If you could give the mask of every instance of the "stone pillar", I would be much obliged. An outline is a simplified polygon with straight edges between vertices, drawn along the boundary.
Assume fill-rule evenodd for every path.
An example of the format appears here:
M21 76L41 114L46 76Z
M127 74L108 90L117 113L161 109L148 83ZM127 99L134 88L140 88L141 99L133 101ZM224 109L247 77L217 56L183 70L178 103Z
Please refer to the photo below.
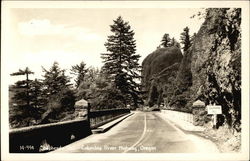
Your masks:
M205 103L199 100L198 100L194 102L192 108L193 120L193 124L196 126L203 126L205 123L206 115L207 113L205 109Z
M78 101L75 103L75 114L77 117L78 118L83 118L87 117L88 120L87 114L88 116L88 112L89 104L86 100L83 99Z

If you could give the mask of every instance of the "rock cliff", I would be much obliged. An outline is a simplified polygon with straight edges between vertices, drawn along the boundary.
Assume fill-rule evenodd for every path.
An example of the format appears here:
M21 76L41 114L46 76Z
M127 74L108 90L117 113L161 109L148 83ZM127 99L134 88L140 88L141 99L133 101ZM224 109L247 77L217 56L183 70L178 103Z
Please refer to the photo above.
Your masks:
M148 102L154 105L157 99L159 103L164 101L165 106L169 106L178 110L183 109L191 111L193 101L200 99L207 104L211 103L214 104L221 105L223 114L219 116L218 120L221 125L226 123L240 130L241 110L241 30L240 26L241 22L241 10L237 8L220 8L216 9L206 9L206 15L205 20L194 39L192 45L182 58L181 52L173 52L172 58L168 58L168 54L162 54L161 58L157 54L161 55L162 50L168 51L168 49L161 49L154 52L147 57L143 62L142 82L148 94ZM165 79L158 79L162 77Z
M205 21L201 27L190 50L191 61L192 83L191 89L194 99L200 98L208 104L213 103L218 105L222 105L222 110L223 114L219 116L219 123L222 124L226 122L237 129L240 123L241 103L241 35L240 31L241 15L241 10L236 8L228 9L224 8L222 9L208 9Z
M146 93L145 97L146 101L146 102L150 104L150 106L157 103L158 97L160 97L163 90L165 82L167 82L170 77L170 75L175 75L175 73L178 69L180 63L183 57L180 49L176 47L172 46L173 47L161 48L160 48L155 51L147 56L142 63L142 83L143 89Z

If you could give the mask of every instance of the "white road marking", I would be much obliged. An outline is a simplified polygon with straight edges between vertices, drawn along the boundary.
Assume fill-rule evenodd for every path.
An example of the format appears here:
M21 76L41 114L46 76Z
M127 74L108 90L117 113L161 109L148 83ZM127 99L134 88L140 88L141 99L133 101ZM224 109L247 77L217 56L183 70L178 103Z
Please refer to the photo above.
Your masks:
M147 129L146 118L146 114L144 114L144 129L142 134L138 141L131 146L122 153L125 153L129 151L135 147L135 146L139 144L144 137L146 133Z

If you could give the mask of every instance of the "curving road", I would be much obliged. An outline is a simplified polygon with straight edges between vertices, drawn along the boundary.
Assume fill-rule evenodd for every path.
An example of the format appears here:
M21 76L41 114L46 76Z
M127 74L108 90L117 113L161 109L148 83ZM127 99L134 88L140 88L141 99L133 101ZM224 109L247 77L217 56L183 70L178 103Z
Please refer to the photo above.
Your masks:
M186 134L166 120L164 116L159 112L135 112L133 115L127 118L117 125L108 131L104 133L98 134L94 134L88 137L68 145L53 152L56 153L60 152L91 153L179 153L208 152L218 152L217 148L213 143L208 140L200 138L196 136L190 134Z

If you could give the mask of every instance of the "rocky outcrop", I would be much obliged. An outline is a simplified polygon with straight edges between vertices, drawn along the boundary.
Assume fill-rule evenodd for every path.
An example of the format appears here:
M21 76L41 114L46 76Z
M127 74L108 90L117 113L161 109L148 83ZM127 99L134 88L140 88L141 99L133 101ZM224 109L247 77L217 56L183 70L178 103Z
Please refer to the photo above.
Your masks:
M226 123L230 126L240 131L241 109L241 30L240 26L241 22L241 9L237 8L213 8L209 9L206 9L206 15L205 20L194 39L193 40L192 45L184 55L184 57L180 56L177 59L174 51L170 59L167 54L160 56L156 55L164 50L169 53L168 49L160 49L151 54L144 60L142 65L143 69L143 83L148 94L149 102L155 102L157 97L158 101L164 100L166 106L168 105L175 108L178 110L182 108L186 109L191 108L193 102L199 99L207 104L212 103L222 106L222 113L224 114L218 116L219 125ZM171 66L176 66L172 70ZM158 79L162 77L164 79ZM162 98L160 98L162 92Z
M180 49L176 47L172 46L174 47L160 48L158 49L152 53L147 56L144 60L142 64L142 83L143 89L146 93L145 98L150 105L153 105L160 101L156 101L161 99L163 98L160 98L163 92L165 84L168 82L168 77L169 79L171 75L175 75L175 74L179 67L179 63L181 62L182 58L183 57Z
M240 9L207 9L207 15L204 22L196 36L192 45L187 54L190 58L191 61L185 61L189 64L192 75L192 84L187 90L191 96L190 102L199 99L207 103L214 103L222 106L222 110L223 114L218 117L219 124L221 125L225 122L239 130L240 121L241 107L241 37L240 33L241 11Z
M205 21L198 33L193 45L190 51L191 55L191 68L193 79L193 84L191 88L193 92L194 97L203 99L207 103L213 103L221 105L223 114L219 116L219 123L222 124L226 122L231 126L233 126L237 129L240 123L241 103L241 37L240 33L241 11L240 9L209 9L207 12L207 16Z

